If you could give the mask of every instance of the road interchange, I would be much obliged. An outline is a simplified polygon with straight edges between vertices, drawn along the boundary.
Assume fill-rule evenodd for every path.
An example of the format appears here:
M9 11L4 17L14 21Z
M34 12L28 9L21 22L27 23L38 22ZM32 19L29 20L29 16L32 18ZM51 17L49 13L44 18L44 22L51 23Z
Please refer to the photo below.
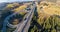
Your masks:
M31 10L25 18L27 19L23 20L23 23L18 25L18 26L15 31L12 32L28 32L29 26L30 28L30 23L32 19L34 12L35 8L34 4Z
M33 16L34 10L35 7L33 6L31 10L28 14L26 14L23 20L23 22L16 25L13 25L11 24L7 21L5 20L9 20L9 18L18 13L20 12L13 13L13 14L8 16L4 21L4 26L3 24L2 32L5 32L6 30L6 25L12 28L15 28L17 29L16 30L12 32L17 32L21 31L19 32L24 32L23 29L24 31L24 27L28 24L26 23L29 23L28 27L29 29L30 23L30 22ZM21 25L20 26L20 24L21 24ZM16 28L16 27L17 27L18 28Z

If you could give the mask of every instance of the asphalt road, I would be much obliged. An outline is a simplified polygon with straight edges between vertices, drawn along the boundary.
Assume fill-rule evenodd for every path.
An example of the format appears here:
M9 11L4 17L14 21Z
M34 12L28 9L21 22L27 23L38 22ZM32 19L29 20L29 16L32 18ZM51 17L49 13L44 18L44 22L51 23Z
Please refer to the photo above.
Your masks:
M26 19L23 19L22 24L20 23L17 27L15 31L12 32L28 32L28 30L30 26L30 22L33 16L34 11L35 9L34 10L35 6L33 6L32 5L31 10L26 16L27 17L23 17Z
M31 15L30 15L28 20L22 31L23 32L28 32L30 25L30 23L32 19L35 9L35 6L33 6L32 9Z
M9 16L5 18L3 25L2 32L5 32L6 30L6 26L10 27L11 28L16 28L18 24L17 25L13 25L8 22L8 21L10 18L11 17L12 17L17 14L21 12L29 12L27 11L20 11L16 12L11 15L9 15Z
M29 25L29 26L27 25L27 23L31 23L29 21L32 21L30 20L32 18L33 15L32 15L33 11L34 10L33 7L32 7L31 11L28 14L25 15L25 17L24 17L23 21L20 23L16 25L13 25L8 22L9 18L12 17L14 15L22 11L18 11L19 12L13 13L12 15L9 15L8 17L6 17L6 19L5 19L3 24L2 32L6 32L6 24L8 27L11 27L11 28L16 28L16 30L12 32L23 32L25 26L27 27L31 26ZM30 18L31 17L31 18ZM26 25L27 25L27 26ZM17 28L16 27L17 27ZM26 30L25 31L26 31Z

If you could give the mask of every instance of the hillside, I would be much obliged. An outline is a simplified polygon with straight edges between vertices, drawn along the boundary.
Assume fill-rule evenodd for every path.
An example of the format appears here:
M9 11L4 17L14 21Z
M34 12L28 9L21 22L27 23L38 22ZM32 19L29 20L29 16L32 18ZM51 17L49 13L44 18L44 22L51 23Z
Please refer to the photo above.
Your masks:
M37 6L35 13L34 11L34 16L31 22L31 26L30 27L29 32L60 32L60 19L59 21L60 17L60 7L58 5L57 7L55 3L46 2L42 2L38 5Z

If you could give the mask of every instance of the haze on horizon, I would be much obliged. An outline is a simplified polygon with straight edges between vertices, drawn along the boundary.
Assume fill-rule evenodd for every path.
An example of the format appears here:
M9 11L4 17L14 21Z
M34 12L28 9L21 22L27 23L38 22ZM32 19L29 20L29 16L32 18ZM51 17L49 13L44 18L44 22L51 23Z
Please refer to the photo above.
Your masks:
M0 4L2 2L10 2L21 1L19 2L26 1L34 1L32 0L0 0Z

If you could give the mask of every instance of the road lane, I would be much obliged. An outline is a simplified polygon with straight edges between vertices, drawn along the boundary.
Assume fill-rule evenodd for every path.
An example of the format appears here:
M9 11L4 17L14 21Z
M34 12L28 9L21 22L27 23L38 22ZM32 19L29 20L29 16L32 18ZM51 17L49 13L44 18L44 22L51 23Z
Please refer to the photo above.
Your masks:
M9 18L23 11L19 11L17 12L16 12L11 15L9 15L9 16L5 18L3 25L2 32L5 32L6 30L6 25L10 27L11 28L16 28L17 26L18 25L13 25L8 22Z
M30 26L30 21L31 21L35 9L34 8L36 7L33 7L33 9L29 12L29 14L27 15L27 17L25 17L26 19L25 21L23 21L23 23L21 25L18 25L17 29L15 31L12 32L26 32L29 29L29 26ZM29 25L28 24L29 24ZM27 25L27 26L26 25ZM25 26L26 26L26 27ZM27 30L26 29L27 29Z

